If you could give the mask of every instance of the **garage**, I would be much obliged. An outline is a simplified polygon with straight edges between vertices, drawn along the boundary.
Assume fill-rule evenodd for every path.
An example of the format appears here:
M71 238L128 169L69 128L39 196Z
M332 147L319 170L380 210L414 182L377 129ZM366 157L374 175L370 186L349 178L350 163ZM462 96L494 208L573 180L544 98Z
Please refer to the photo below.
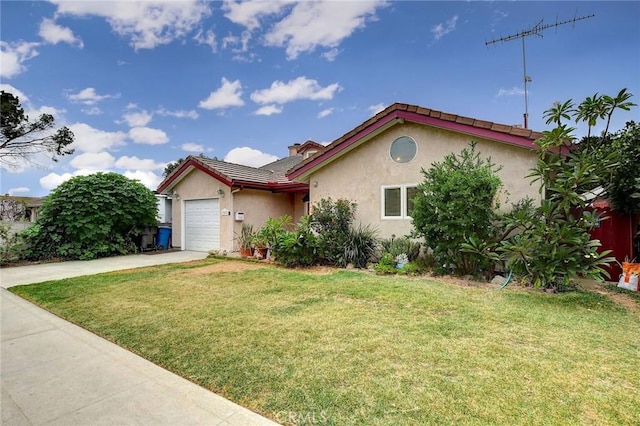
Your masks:
M195 251L207 251L220 248L220 224L219 199L203 199L201 200L189 200L185 201L185 249Z

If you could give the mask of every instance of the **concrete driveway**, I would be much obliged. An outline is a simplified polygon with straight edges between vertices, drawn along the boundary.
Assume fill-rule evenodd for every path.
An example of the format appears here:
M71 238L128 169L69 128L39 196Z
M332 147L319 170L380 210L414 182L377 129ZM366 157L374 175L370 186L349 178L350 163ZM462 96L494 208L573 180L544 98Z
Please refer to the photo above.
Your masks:
M174 251L165 253L141 254L104 258L86 261L71 261L5 268L0 269L0 287L7 288L16 285L37 283L50 280L54 280L86 275L91 275L106 272L171 263L176 263L204 259L209 255L205 252L183 251Z
M116 345L62 319L24 300L4 289L0 289L0 333L1 425L275 425L271 421L188 381ZM172 252L152 255L135 255L90 261L47 264L1 269L2 287L138 267L195 260L205 258L207 253L187 252Z

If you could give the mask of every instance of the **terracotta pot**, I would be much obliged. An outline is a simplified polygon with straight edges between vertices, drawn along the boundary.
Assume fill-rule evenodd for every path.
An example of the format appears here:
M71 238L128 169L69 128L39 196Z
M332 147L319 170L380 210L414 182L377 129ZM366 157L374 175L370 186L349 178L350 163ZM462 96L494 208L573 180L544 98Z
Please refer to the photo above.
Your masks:
M255 249L258 254L259 254L261 259L266 259L268 251L268 248L264 247L265 248L260 247L262 248L257 248Z
M252 256L253 252L252 248L240 248L240 256L243 257L247 258Z

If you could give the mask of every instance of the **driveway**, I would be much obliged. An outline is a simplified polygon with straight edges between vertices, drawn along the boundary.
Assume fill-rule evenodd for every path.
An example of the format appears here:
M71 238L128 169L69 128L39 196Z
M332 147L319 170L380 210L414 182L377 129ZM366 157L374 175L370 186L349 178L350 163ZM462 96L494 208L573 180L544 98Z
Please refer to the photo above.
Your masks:
M86 261L71 261L5 268L0 269L0 287L7 288L17 285L36 283L51 280L55 280L86 275L91 275L106 272L171 263L176 263L204 259L209 255L205 252L183 251L174 251L165 253L141 254L104 258Z
M186 380L116 345L62 319L24 300L4 289L0 289L0 333L1 425L257 425L275 425L271 421ZM131 268L203 259L207 253L182 251L150 255L135 255L89 261L55 263L1 269L2 287Z

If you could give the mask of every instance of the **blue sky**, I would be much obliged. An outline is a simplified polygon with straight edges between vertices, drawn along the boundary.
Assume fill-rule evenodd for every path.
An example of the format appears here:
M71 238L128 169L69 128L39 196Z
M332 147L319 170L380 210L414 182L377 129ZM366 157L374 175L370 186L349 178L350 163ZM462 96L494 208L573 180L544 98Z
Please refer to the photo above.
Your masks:
M526 37L530 129L547 130L541 114L556 101L581 100L597 92L614 95L625 86L634 96L633 101L640 104L640 1L525 2L291 1L208 2L183 0L122 2L108 1L4 1L0 2L1 48L0 78L2 89L18 95L30 117L43 112L53 113L59 125L69 126L76 135L75 153L54 163L46 158L37 158L38 166L24 164L2 171L0 194L42 196L73 175L112 170L140 180L153 190L161 180L165 164L187 155L200 153L238 163L258 166L287 155L287 146L308 139L327 144L396 101L504 124L522 124L524 109L522 42L518 40L486 46L485 42L530 28L542 19L544 25L594 13L595 17L544 31L541 37ZM617 114L611 128L617 131L629 120L640 120L638 108ZM579 127L578 136L587 132Z

